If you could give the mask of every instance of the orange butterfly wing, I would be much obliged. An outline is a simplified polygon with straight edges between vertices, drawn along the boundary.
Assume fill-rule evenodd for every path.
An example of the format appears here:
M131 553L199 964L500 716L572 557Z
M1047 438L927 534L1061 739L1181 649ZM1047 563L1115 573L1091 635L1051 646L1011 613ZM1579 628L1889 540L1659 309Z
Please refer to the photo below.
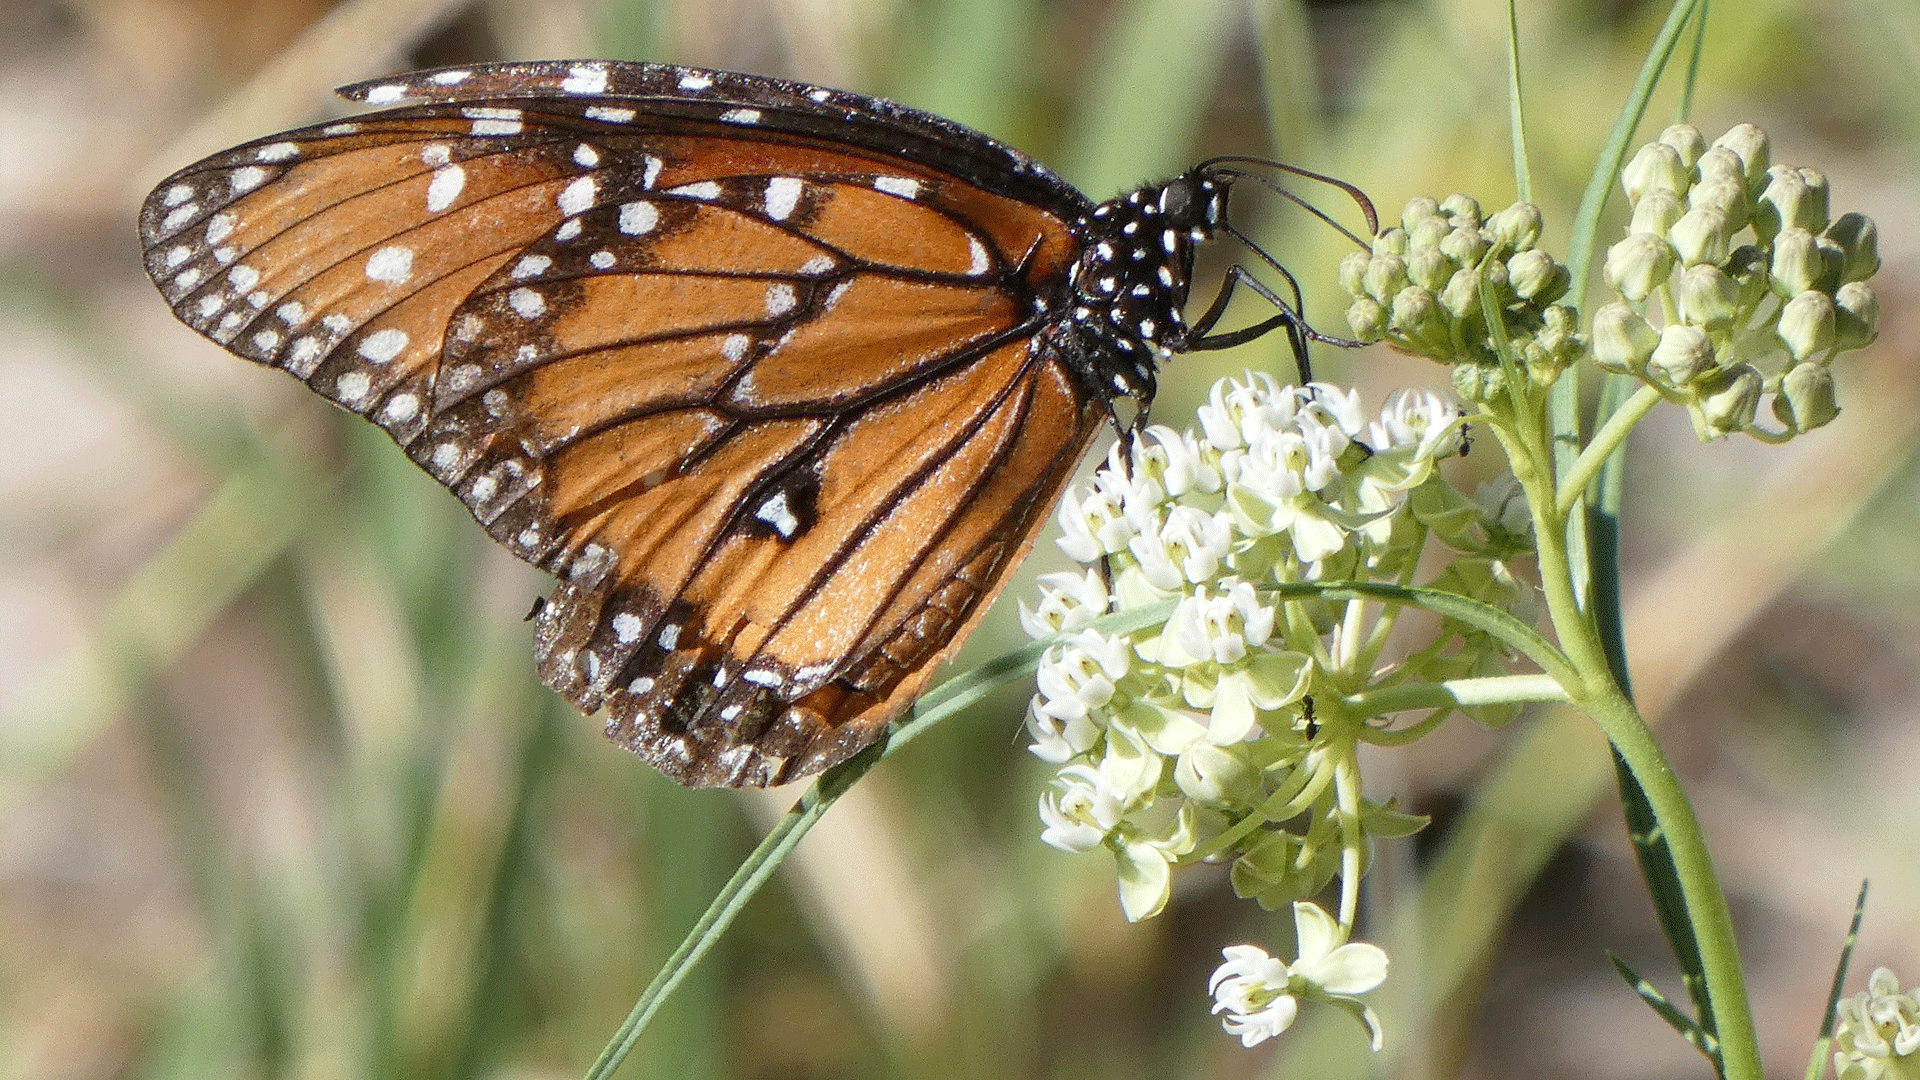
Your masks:
M787 95L752 108L724 101L649 126L653 113L685 102L517 100L602 68L479 68L464 92L499 96L417 107L289 133L206 159L157 187L142 214L148 269L181 319L238 354L291 372L320 394L380 425L517 555L563 579L536 622L540 675L584 711L607 710L608 733L684 784L780 784L843 760L866 745L917 696L1028 548L1106 410L1037 334L1076 250L1060 206L1046 209L895 154L773 129L774 106L804 90L757 80L746 88ZM612 73L691 78L703 73L620 65ZM432 91L431 75L362 94Z

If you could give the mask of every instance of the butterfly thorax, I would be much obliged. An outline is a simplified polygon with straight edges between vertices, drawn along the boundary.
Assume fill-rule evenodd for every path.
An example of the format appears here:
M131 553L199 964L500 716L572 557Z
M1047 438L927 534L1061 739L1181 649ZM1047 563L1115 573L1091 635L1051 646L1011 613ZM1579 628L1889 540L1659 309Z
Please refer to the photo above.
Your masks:
M1195 247L1210 238L1225 214L1226 188L1218 181L1196 172L1134 190L1096 206L1071 225L1082 252L1068 274L1071 307L1052 338L1096 395L1107 400L1124 394L1146 405L1154 395L1157 363L1184 348L1188 331L1183 312L1188 295Z

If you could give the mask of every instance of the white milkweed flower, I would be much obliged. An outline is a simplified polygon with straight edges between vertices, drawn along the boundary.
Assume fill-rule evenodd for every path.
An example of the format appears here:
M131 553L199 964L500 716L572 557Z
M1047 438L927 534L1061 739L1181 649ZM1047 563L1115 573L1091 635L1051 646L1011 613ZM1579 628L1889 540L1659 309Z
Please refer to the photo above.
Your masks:
M1834 1034L1836 1080L1913 1080L1920 1077L1920 988L1902 993L1896 974L1883 966L1870 973L1867 990L1839 1001L1836 1006L1837 1023Z
M1289 965L1253 945L1230 946L1222 951L1226 961L1211 976L1208 989L1215 1002L1212 1012L1221 1015L1224 1028L1249 1047L1285 1032L1296 1019L1302 1000L1333 1003L1356 1013L1368 1029L1373 1050L1381 1049L1382 1033L1374 1010L1360 1003L1357 996L1379 987L1386 979L1388 964L1386 952L1370 944L1347 941L1345 931L1324 910L1307 901L1293 904L1299 957Z

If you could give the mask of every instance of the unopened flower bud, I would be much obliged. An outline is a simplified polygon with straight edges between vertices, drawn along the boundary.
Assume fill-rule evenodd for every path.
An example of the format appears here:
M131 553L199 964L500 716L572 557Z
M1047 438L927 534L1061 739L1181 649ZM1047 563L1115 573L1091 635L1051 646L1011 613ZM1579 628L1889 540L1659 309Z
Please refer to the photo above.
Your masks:
M1539 355L1529 352L1528 361L1532 376L1542 385L1550 384L1563 371L1578 361L1587 348L1587 340L1577 332L1578 326L1577 314L1573 309L1562 305L1552 305L1542 310L1542 326L1536 333L1532 344L1538 351Z
M1493 215L1488 224L1488 230L1494 243L1515 252L1531 248L1538 242L1543 222L1542 214L1538 207L1530 203L1517 202Z
M1432 292L1419 286L1409 285L1394 296L1391 305L1391 325L1423 354L1442 360L1450 359L1451 343L1445 322Z
M1452 382L1455 390L1465 402L1483 403L1491 401L1506 393L1506 380L1503 368L1496 362L1481 363L1458 363L1452 369Z
M1448 279L1456 268L1437 245L1421 245L1413 248L1406 259L1406 275L1411 282L1425 288L1436 291L1444 287Z
M1646 233L1634 233L1609 248L1604 267L1604 276L1609 285L1627 299L1637 302L1642 301L1656 288L1666 283L1676 258L1673 246L1660 236Z
M1400 221L1402 227L1411 237L1424 222L1441 217L1438 201L1430 196L1416 196L1409 199L1404 207Z
M1387 312L1384 306L1369 297L1362 296L1355 299L1349 306L1346 313L1347 322L1356 339L1366 344L1383 340L1387 327Z
M1630 202L1635 204L1649 190L1664 190L1677 194L1684 192L1691 182L1690 170L1676 149L1664 143L1656 142L1642 146L1621 172L1623 187Z
M1802 363L1790 369L1782 376L1780 390L1773 401L1773 410L1776 417L1795 432L1804 432L1823 426L1837 416L1839 411L1833 378L1826 365L1815 363Z
M1416 222L1407 229L1409 245L1409 257L1422 248L1437 247L1441 239L1451 231L1452 227L1445 217L1437 213Z
M1700 208L1687 211L1668 232L1682 265L1719 264L1725 260L1731 248L1731 230L1727 214L1721 210Z
M1474 267L1489 249L1489 243L1478 228L1463 227L1456 228L1439 242L1439 248L1457 267Z
M1682 201L1675 193L1661 189L1654 189L1647 192L1634 207L1628 229L1630 233L1649 233L1664 237L1685 211Z
M1708 372L1700 381L1698 407L1710 430L1715 434L1727 434L1752 427L1765 380L1759 371L1746 363Z
M1851 281L1844 284L1834 293L1835 311L1835 343L1838 350L1849 350L1863 347L1876 339L1879 310L1877 297L1872 288L1862 281Z
M1843 282L1863 281L1877 272L1881 264L1877 249L1877 227L1871 218L1858 212L1850 212L1837 219L1825 232L1825 236L1838 244L1844 254L1840 277Z
M1641 316L1622 300L1612 300L1601 306L1594 314L1592 344L1594 358L1604 369L1618 373L1636 373L1643 369L1660 338L1659 333Z
M1689 192L1687 202L1690 209L1710 209L1722 212L1726 215L1728 233L1737 232L1747 224L1750 217L1750 210L1745 186L1736 179L1718 179L1696 185Z
M1372 244L1372 251L1375 256L1383 256L1387 255L1404 256L1408 248L1408 240L1405 230L1396 226L1388 229L1374 237Z
M1358 296L1364 295L1364 280L1371 258L1366 252L1352 251L1342 258L1338 268L1338 279L1341 286L1349 295Z
M1658 372L1672 387L1684 387L1713 366L1714 352L1712 344L1703 328L1676 323L1662 327L1658 343L1649 357L1649 368Z
M1722 268L1740 286L1739 306L1750 309L1757 305L1766 293L1769 282L1769 267L1768 254L1756 245L1745 244L1733 249Z
M1676 124L1668 127L1660 135L1659 142L1669 146L1676 150L1682 163L1691 169L1706 150L1706 142L1700 132L1690 124Z
M1480 274L1478 269L1470 266L1456 271L1450 278L1440 293L1438 299L1441 306L1456 319L1468 319L1480 313L1479 291L1480 287Z
M1789 297L1818 286L1826 267L1816 239L1811 232L1800 228L1788 228L1780 230L1773 243L1773 255L1769 269L1770 286L1778 296Z
M1764 184L1770 164L1770 149L1767 136L1762 130L1749 123L1740 123L1715 140L1714 146L1729 149L1739 156L1743 165L1743 177L1750 193L1756 191Z
M1767 185L1755 201L1753 223L1756 233L1764 242L1772 238L1775 233L1788 228L1798 228L1817 233L1827 226L1827 193L1824 177L1812 170L1796 169L1786 166L1774 166L1769 169ZM1809 180L1809 174L1818 181L1817 185Z
M1717 266L1704 263L1689 267L1681 273L1675 296L1681 318L1687 323L1713 330L1721 330L1732 324L1740 310L1740 286Z
M1476 200L1462 193L1455 193L1440 202L1439 209L1456 228L1478 229L1484 220L1481 208Z
M1397 255L1388 254L1375 256L1370 262L1362 281L1365 294L1386 304L1408 283L1405 259Z
M1695 192L1699 187L1725 181L1730 181L1740 186L1744 193L1745 183L1744 165L1739 155L1729 148L1716 145L1704 151L1694 165L1697 178ZM1694 196L1694 192L1689 192L1690 201Z
M1776 331L1796 361L1805 361L1833 347L1836 336L1836 308L1833 298L1823 292L1811 289L1797 294L1784 305L1780 313Z
M1516 295L1529 301L1548 302L1564 294L1570 275L1545 251L1535 248L1518 253L1507 261L1510 285ZM1558 292L1553 291L1558 285Z

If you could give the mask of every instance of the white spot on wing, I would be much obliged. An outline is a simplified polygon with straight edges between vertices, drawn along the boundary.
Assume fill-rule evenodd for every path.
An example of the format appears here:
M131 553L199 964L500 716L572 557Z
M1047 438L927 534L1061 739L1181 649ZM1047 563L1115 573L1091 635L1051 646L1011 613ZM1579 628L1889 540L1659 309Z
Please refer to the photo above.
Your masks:
M285 357L285 365L288 371L303 379L312 373L322 355L322 346L318 340L310 336L303 336L292 341Z
M412 419L419 412L419 398L411 393L400 393L390 398L381 410L381 418L392 423L401 423Z
M592 206L596 197L597 181L593 176L583 176L574 180L561 192L556 201L561 213L570 217L580 213Z
M189 200L194 194L193 186L183 183L177 183L169 188L163 198L163 204L168 207L174 207Z
M596 166L600 160L600 156L597 150L589 144L581 143L574 150L573 159L576 164L583 168L590 168Z
M401 84L385 84L368 89L364 99L365 103L377 105L394 103L402 100L407 96L405 86Z
M164 263L166 269L171 270L180 266L191 257L191 249L184 245L177 245L166 252Z
M643 187L647 189L653 188L663 168L664 162L658 157L646 154L643 158Z
M607 270L612 268L617 260L611 251L603 249L590 254L588 261L593 268L600 270Z
M431 76L431 81L439 85L446 86L456 85L468 79L472 74L470 70L464 69L437 72Z
M218 244L230 234L236 222L235 214L223 212L215 215L208 220L205 231L206 243L211 244ZM187 216L191 216L192 206L180 208L189 212Z
M606 91L608 83L608 70L602 65L578 65L569 69L569 75L561 82L561 89L568 94L600 94Z
M426 205L429 212L440 213L451 206L463 188L466 179L464 168L458 165L449 165L435 170L428 187Z
M519 108L472 107L462 109L462 114L472 120L471 133L476 136L499 136L520 134L523 129L523 113Z
M754 516L771 527L783 538L792 539L798 531L800 522L789 506L786 491L779 491L767 498L755 511Z
M764 197L764 207L768 216L775 220L785 220L795 209L804 188L804 182L796 177L774 177L767 182Z
M365 400L371 390L371 379L365 372L352 371L341 375L336 384L336 389L341 401L350 405L357 404Z
M874 177L873 186L876 190L910 200L915 199L919 194L921 186L918 180L910 177L888 176Z
M784 315L793 309L798 301L795 287L789 282L776 282L768 286L766 297L766 308L768 316L777 318Z
M757 124L763 116L759 109L743 108L737 108L723 112L718 118L723 122L747 125Z
M199 209L197 203L186 203L170 211L163 220L161 226L163 230L170 232L179 228L185 224L197 214Z
M638 236L647 234L654 229L658 221L658 210L652 203L644 201L624 203L620 209L618 219L618 230L624 234Z
M552 261L550 257L543 255L526 255L519 260L510 272L510 276L515 279L524 279L542 274L551 266Z
M798 273L807 276L820 276L833 270L837 264L831 256L823 255L818 255L809 259L798 268Z
M392 245L376 250L368 259L365 270L368 279L393 284L402 284L411 278L414 253L410 248L398 245Z
M719 184L713 181L702 181L678 186L667 190L669 194L675 194L701 200L710 200L718 198L722 192Z
M302 321L306 314L304 305L297 301L287 301L276 308L276 313L283 322L290 326L295 325Z
M281 141L262 147L255 153L258 160L269 162L276 162L288 160L298 156L300 148L296 143L289 141Z
M751 344L751 340L746 334L730 334L723 340L721 348L722 354L728 361L737 363L745 356Z
M679 87L683 90L695 92L707 89L712 85L714 80L710 74L703 72L688 72L682 76L679 82Z
M387 328L375 332L362 339L357 348L358 354L370 362L378 364L385 364L397 357L407 346L409 338L405 331L395 328Z
M564 221L554 232L555 239L561 241L568 241L578 236L582 228L580 219L576 217Z
M430 143L422 147L420 155L423 163L431 167L437 167L447 165L451 160L451 149L449 145L444 143Z
M229 176L229 184L231 192L236 195L242 194L257 187L267 179L268 174L266 170L258 166L246 166L235 170Z
M991 259L988 251L978 238L969 233L968 238L970 253L970 265L967 273L972 276L984 275L991 267Z
M256 268L244 265L235 265L229 272L229 281L237 292L243 292L253 289L260 279L260 273Z
M642 629L642 622L639 617L629 612L621 612L613 617L610 624L618 641L623 644L630 644L637 640Z
M533 288L522 287L512 290L508 296L508 305L524 319L532 320L542 315L546 309L546 303L543 296Z
M596 105L588 107L585 111L585 116L590 119L613 123L630 123L637 117L637 110L626 108Z

